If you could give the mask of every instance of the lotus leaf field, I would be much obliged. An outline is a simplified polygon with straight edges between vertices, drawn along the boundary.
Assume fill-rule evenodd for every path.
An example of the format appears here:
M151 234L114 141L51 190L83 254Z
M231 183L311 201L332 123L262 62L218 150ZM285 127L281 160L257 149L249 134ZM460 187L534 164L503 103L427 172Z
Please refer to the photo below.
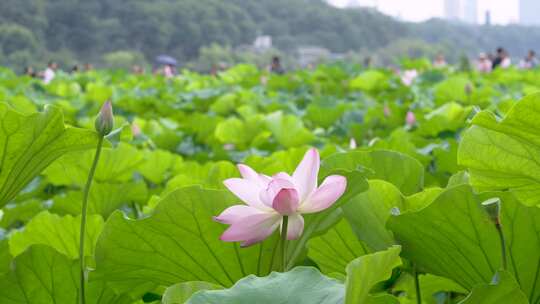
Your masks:
M133 75L119 71L92 71L73 75L61 74L50 85L0 68L0 304L134 303L245 304L287 303L296 304L349 304L412 303L441 304L540 303L540 92L540 71L498 70L490 74L434 68L413 62L407 63L419 72L416 79L405 81L394 70L366 69L337 64L273 75L249 65L239 65L213 76L186 71L171 79L152 75ZM273 222L270 234L244 245L226 238L228 219L223 211L242 202L223 182L239 179L238 163L244 176L258 171L260 179L282 177L302 192L295 169L305 155L320 153L320 169L313 177L321 189L337 176L343 191L316 212L302 212L303 229L288 241L280 236L285 222ZM105 101L111 101L114 114L114 129L103 134L95 131L95 119ZM81 217L86 222L80 249ZM92 170L91 187L85 185ZM107 126L99 115L97 125ZM96 151L102 152L94 167ZM286 198L297 199L295 190Z

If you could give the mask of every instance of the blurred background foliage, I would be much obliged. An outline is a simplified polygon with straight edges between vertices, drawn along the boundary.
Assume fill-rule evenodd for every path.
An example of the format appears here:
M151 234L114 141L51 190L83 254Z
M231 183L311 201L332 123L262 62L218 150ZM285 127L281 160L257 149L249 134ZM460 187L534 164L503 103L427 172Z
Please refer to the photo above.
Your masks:
M475 26L434 19L421 23L402 22L369 9L339 9L328 5L321 0L157 0L153 1L137 0L124 1L116 0L1 0L0 5L0 64L20 70L26 65L43 66L48 60L57 60L63 67L90 62L98 66L116 67L149 62L157 55L165 53L180 59L181 65L207 72L220 63L233 64L239 62L259 63L276 54L292 57L298 48L304 46L316 46L325 48L334 53L346 54L347 58L361 62L366 56L381 64L389 64L397 56L430 56L439 52L444 53L449 61L456 63L462 55L474 56L481 51L491 50L500 45L507 47L511 54L522 57L529 48L540 48L540 28L516 26ZM273 40L273 48L261 55L237 47L251 44L259 35L270 35Z

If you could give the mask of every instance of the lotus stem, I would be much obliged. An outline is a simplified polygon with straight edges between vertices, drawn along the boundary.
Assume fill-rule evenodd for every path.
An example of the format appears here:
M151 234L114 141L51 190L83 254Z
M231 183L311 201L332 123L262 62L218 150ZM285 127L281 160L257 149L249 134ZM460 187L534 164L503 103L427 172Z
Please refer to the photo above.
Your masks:
M417 304L422 304L421 294L421 290L420 286L419 277L416 264L414 264L413 267L413 271L415 288Z
M507 271L507 264L506 247L506 243L503 231L502 226L500 222L497 222L495 225L499 236L501 247L501 258L502 266L503 270Z
M80 283L79 304L85 304L85 292L86 272L84 260L84 247L85 243L86 223L87 219L88 199L91 186L95 173L101 152L102 147L104 138L103 136L99 136L99 137L93 162L88 175L84 190L81 214L80 239L79 253L80 273Z
M281 240L280 245L282 252L282 260L281 258L282 266L282 272L286 272L287 270L287 241L288 221L288 216L283 216L282 226L281 235Z

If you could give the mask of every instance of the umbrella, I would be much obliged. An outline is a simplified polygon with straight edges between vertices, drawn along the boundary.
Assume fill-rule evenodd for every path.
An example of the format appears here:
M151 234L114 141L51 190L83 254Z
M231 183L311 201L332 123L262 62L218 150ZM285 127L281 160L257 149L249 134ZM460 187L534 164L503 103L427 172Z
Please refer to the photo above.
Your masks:
M156 63L167 65L171 65L176 66L177 64L177 60L171 56L167 55L160 55L155 58Z

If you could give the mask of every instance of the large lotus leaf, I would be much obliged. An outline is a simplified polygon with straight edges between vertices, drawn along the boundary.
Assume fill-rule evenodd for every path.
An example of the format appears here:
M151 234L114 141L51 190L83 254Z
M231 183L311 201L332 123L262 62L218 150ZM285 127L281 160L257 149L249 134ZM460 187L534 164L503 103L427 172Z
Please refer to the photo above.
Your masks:
M332 102L325 104L317 105L319 104L310 104L306 109L306 119L310 121L316 125L324 128L328 128L336 123L347 109L347 105L342 103L336 104L336 100L332 100Z
M226 116L234 112L237 106L237 102L238 98L237 94L231 93L226 93L216 99L216 101L210 106L210 110L220 115L225 116Z
M308 243L308 257L317 263L318 267L326 274L335 273L345 274L345 269L350 262L358 257L366 254L370 252L369 248L358 239L352 230L348 222L344 218L323 235L311 239Z
M366 173L368 179L378 179L388 181L397 187L403 194L408 195L418 192L423 186L424 174L424 170L421 164L415 159L409 156L397 152L381 150L373 151L359 151L335 154L327 158L321 168L323 177L327 171L325 167L332 168L338 168L350 170L363 169Z
M188 299L195 293L201 290L210 290L223 289L223 287L218 285L206 282L195 281L191 282L186 282L173 285L167 288L162 298L162 304L185 304Z
M388 221L388 225L403 248L403 256L415 263L422 269L433 274L449 278L469 290L476 286L490 282L493 275L501 266L501 254L499 238L495 228L480 204L488 198L499 197L502 201L502 220L503 230L507 243L509 270L533 304L540 299L540 284L536 274L540 271L538 263L540 259L540 210L535 207L527 207L523 205L509 193L495 192L476 195L469 185L461 185L446 190L438 196L432 204L418 211L405 212L401 215L392 217Z
M86 86L86 95L85 93L86 98L90 101L96 102L103 102L104 100L108 100L112 96L113 92L112 88L102 83L88 83Z
M221 122L216 126L215 133L215 137L222 143L228 144L243 145L247 143L251 140L247 135L248 132L245 125L243 121L235 117L231 117L226 120Z
M81 88L79 84L75 82L70 82L60 79L57 76L55 80L46 86L46 91L53 95L57 95L57 96L69 98L70 97L74 97L81 92ZM104 99L95 102L103 102Z
M360 257L354 260L347 266L346 293L346 297L345 304L356 304L360 303L371 304L390 304L399 303L396 298L388 294L370 294L371 289L379 282L389 279L394 268L401 265L401 260L399 256L400 250L400 246L394 246L385 251L381 251Z
M278 151L273 153L269 156L264 156L253 154L246 158L245 163L251 167L258 172L261 172L270 176L275 174L281 171L290 173L293 172L300 162L305 154L308 148L291 148L284 151ZM323 155L320 157L324 157Z
M0 241L0 273L4 273L9 271L11 262L12 261L12 257L9 251L9 244L8 239L5 239Z
M152 151L148 150L144 152L144 160L139 166L137 170L142 175L148 180L154 184L158 185L164 182L171 176L173 172L173 168L180 163L182 159L181 157L168 151L162 150L158 150Z
M424 116L424 120L420 125L418 131L423 136L435 136L444 131L456 131L465 126L465 122L473 107L464 107L459 104L454 102L450 102L445 104Z
M370 70L362 73L358 76L350 81L349 85L352 90L360 90L369 92L373 92L377 91L382 90L388 87L387 76L382 72L374 70Z
M398 128L393 131L388 137L383 140L379 139L375 140L370 143L370 147L374 149L381 150L389 150L399 152L410 156L418 160L422 165L427 166L431 161L431 157L428 155L422 154L414 144L414 134L408 131L403 128Z
M0 103L0 147L4 147L0 151L0 208L6 204L17 195L20 190L56 159L68 152L85 150L94 147L97 142L97 135L92 131L73 128L68 128L64 126L62 113L59 109L51 106L45 108L45 112L24 116L10 109L4 103Z
M11 99L0 98L4 101L8 101L6 102L16 111L22 114L29 115L37 112L39 110L38 109L35 103L27 97L23 95L18 95L11 97Z
M147 142L149 137L154 144L159 148L174 151L178 146L182 140L183 134L176 130L177 126L166 123L169 121L164 119L156 120L152 120L144 121L146 120L135 119L133 122L140 126L143 135L145 135L141 138Z
M421 298L423 303L432 304L436 304L441 302L436 297L437 294L444 293L449 294L451 293L464 294L468 293L463 287L449 279L429 274L420 274L418 278L421 291ZM406 293L400 298L401 303L417 303L416 298L416 292L414 278L412 275L406 273L402 273L399 278L398 282L393 286L392 290L395 292L402 292Z
M69 259L48 246L40 245L33 245L14 260L10 272L0 276L0 304L44 304L77 303L78 299L79 279L79 263ZM88 284L87 304L128 304L134 302L125 296L118 296L102 284L97 282Z
M364 242L370 247L376 250L383 250L395 244L392 233L386 227L386 221L391 215L392 208L404 209L404 199L398 189L393 185L387 182L378 180L373 180L369 182L369 187L368 191L359 194L343 207L345 217L351 225L358 238Z
M435 86L434 91L435 102L439 104L443 104L449 102L469 102L466 92L466 87L471 84L467 78L460 76L455 77L451 77L446 80L441 82Z
M101 156L95 173L94 180L103 183L118 183L130 181L134 173L138 167L143 161L144 156L142 152L137 150L136 148L125 143L120 143L117 148L103 148ZM69 153L60 158L45 170L45 174L50 182L55 185L76 185L81 186L85 184L95 151L87 151L83 153Z
M215 139L214 135L215 129L218 123L224 119L218 116L210 116L206 114L196 113L187 117L184 125L192 131L196 136L196 141L201 142L208 144L212 143Z
M27 222L44 209L43 203L39 200L35 199L30 200L15 204L9 204L5 206L2 210L2 214L0 222L0 227L5 228L3 229L17 228L21 226Z
M107 218L112 212L124 204L141 203L146 202L148 195L148 190L144 182L141 181L137 182L131 182L115 184L103 183L93 183L90 191L88 203L88 214L100 214L103 218ZM63 195L58 195L54 197L53 204L50 209L51 212L61 214L68 214L77 215L81 213L83 196L83 192L78 190L73 191L69 191Z
M130 292L136 295L159 286L169 286L175 283L193 281L204 281L225 286L230 286L239 279L249 274L266 275L280 264L277 252L277 233L263 243L247 248L240 248L237 243L224 243L218 239L226 226L210 220L229 206L238 203L238 199L225 191L205 190L198 187L179 188L160 201L151 217L136 221L126 219L120 212L112 213L98 242L96 253L97 271L102 279L106 279L120 292ZM343 172L351 183L346 192L334 207L320 213L305 216L306 228L300 239L290 242L288 248L289 268L305 251L305 245L311 236L322 233L332 225L339 205L367 188L367 184L361 174Z
M435 173L444 173L451 174L461 170L457 163L457 157L458 145L457 141L453 139L449 139L442 144L432 150L434 161Z
M234 144L242 148L251 143L254 144L258 144L257 139L264 138L272 134L265 129L265 119L263 115L257 114L258 115L253 114L241 120L237 118L233 117L219 123L216 127L215 132L215 136L221 143L228 144Z
M9 238L10 251L13 256L17 256L23 252L30 246L36 244L48 245L63 254L72 259L78 258L79 252L80 216L76 217L69 215L63 217L43 211L31 220L22 230L15 233ZM85 256L92 256L94 251L95 245L104 224L103 219L98 215L90 215L87 219L85 246Z
M277 239L273 238L258 245L247 248L240 248L238 243L225 243L218 239L227 226L212 221L212 217L219 214L238 200L226 191L204 190L198 187L178 189L161 200L151 217L139 220L131 220L124 217L121 212L113 213L107 222L97 245L96 255L97 271L101 280L109 281L112 286L119 291L139 295L158 286L169 286L180 282L197 281L204 281L225 286L230 286L239 279L249 274L267 275L278 262L275 243Z
M371 180L369 183L369 189L355 197L343 207L345 217L351 225L358 239L362 241L375 250L383 250L397 243L391 231L387 229L386 224L392 213L402 211L419 209L431 203L434 199L441 191L439 188L429 188L423 191L407 197L403 196L395 186L388 182L380 180Z
M540 94L535 94L524 98L513 107L504 119L500 120L492 113L485 111L478 113L472 121L473 126L464 133L458 152L458 160L459 164L469 169L471 184L479 191L509 189L526 205L536 205L540 203L540 134L536 131L540 129Z
M505 271L499 271L496 275L495 280L489 284L474 287L472 291L467 298L459 304L499 304L503 303L522 304L528 304L529 302L525 294L520 289L520 287L511 274ZM535 301L530 303L536 303Z
M287 115L280 112L276 112L267 116L266 119L268 128L272 133L277 142L286 148L302 146L310 143L316 138L309 130L305 128L301 119L293 115Z
M277 303L290 304L339 304L343 303L344 293L344 288L342 283L324 276L317 269L310 267L297 267L288 272L284 273L272 272L268 277L259 277L251 275L237 282L232 288L225 290L207 290L196 292L186 304L273 304Z
M166 185L166 193L170 192L178 188L188 186L199 185L213 189L224 189L223 182L226 179L239 176L238 169L230 162L225 161L213 162L207 162L204 164L188 161L189 162L184 162L178 165L174 170L180 173L169 180Z

